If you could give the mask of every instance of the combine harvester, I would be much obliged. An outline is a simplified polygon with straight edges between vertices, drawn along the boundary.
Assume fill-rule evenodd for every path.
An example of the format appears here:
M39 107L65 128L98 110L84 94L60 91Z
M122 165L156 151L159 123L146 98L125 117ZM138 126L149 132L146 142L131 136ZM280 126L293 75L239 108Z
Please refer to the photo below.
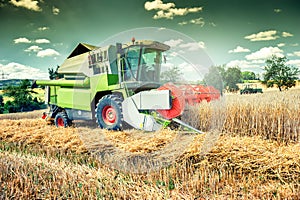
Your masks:
M169 50L169 46L159 42L153 41L138 41L132 40L132 43L111 45L104 47L98 47L80 43L58 69L58 73L64 77L57 80L37 80L36 84L42 86L46 86L46 101L50 108L49 113L43 116L48 122L53 123L58 127L65 127L70 126L73 120L95 120L101 128L112 130L122 130L126 125L138 129L148 131L154 131L169 125L172 121L200 133L203 133L188 125L179 119L187 104L194 105L204 100L208 102L220 98L220 92L211 86L205 87L201 85L176 85L172 83L160 84L160 79L161 65L163 58L162 53Z

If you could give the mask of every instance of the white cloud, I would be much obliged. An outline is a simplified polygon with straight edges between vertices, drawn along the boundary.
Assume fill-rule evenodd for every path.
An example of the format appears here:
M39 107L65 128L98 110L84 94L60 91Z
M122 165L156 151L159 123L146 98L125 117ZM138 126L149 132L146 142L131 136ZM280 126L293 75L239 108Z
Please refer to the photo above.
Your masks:
M49 43L51 42L47 39L37 39L36 38L35 43L40 44L45 43Z
M204 73L202 74L203 66L199 65L195 65L191 63L186 62L182 62L177 65L179 69L180 69L183 74L182 76L183 80L196 81L203 79L203 76L201 76L206 73Z
M299 56L300 58L300 51L299 51L292 53L296 56Z
M287 55L291 57L298 56L296 57L300 57L300 51L296 51L292 53L288 53Z
M250 62L243 60L233 60L226 64L226 67L238 67L242 68L243 66L247 66L247 68L250 64Z
M282 47L285 46L285 43L281 43L277 44L278 47Z
M190 23L193 24L204 26L205 23L203 18L196 18L198 19L194 19L190 20Z
M293 34L286 32L282 32L282 37L292 37L293 35Z
M251 41L264 41L275 40L280 37L277 34L276 36L277 32L276 30L268 30L270 31L266 31L260 32L256 34L252 34L244 37L245 39L249 39Z
M287 64L290 65L294 65L300 68L300 59L296 60L291 60L287 61Z
M194 7L192 8L188 8L188 12L191 13L195 13L203 10L203 7Z
M0 64L1 67L5 74L7 74L7 77L5 78L12 79L48 79L48 75L49 76L47 72L44 72L39 69L32 67L23 65L18 63L12 62L5 65Z
M56 7L53 6L52 8L52 12L54 15L58 15L60 13L60 9Z
M179 55L184 55L186 52L182 50L177 50L175 51L170 51L166 52L167 60L168 61L174 60L173 59L173 58L177 59L177 58L181 56Z
M162 18L173 19L173 17L172 13L168 12L166 13L162 10L158 11L153 17L153 19L158 19Z
M54 43L53 46L55 47L59 46L63 46L65 44L61 43Z
M30 43L32 42L28 39L24 37L22 37L20 38L14 39L14 43L16 44L21 43Z
M178 67L180 70L181 68L184 74L191 72L195 72L194 73L196 72L193 66L193 65L190 64L186 62L183 62L179 64Z
M181 16L182 16L187 14L188 10L187 8L171 8L170 10L169 8L169 13L172 13L172 16L176 15Z
M19 37L21 38L14 39L14 43L16 44L23 43L28 43L26 44L30 43L43 44L49 43L51 42L47 39L40 39L32 40L32 41L24 37Z
M250 50L246 48L239 46L238 45L235 49L227 51L229 52L227 53L235 53L246 52L250 52Z
M261 66L257 64L255 64L251 62L244 60L233 60L226 64L226 67L238 67L242 69L246 69L261 68Z
M216 27L217 26L214 22L210 22L209 25L213 26L211 27Z
M145 9L149 11L150 10L167 10L173 7L175 7L175 4L173 3L168 3L164 4L161 0L155 0L151 2L146 2L144 5Z
M292 44L290 45L295 47L300 45L297 43L293 43L295 44Z
M46 57L56 56L60 55L58 52L53 49L44 49L46 50L42 50L37 53L37 57L43 57L41 58Z
M25 8L29 10L40 12L43 10L39 7L38 2L39 4L39 2L35 0L10 0L9 2L15 6L17 7L21 7Z
M171 47L175 47L184 41L181 39L176 39L178 40L170 39L172 40L165 41L164 44L169 45Z
M186 21L182 21L184 22L180 22L177 24L182 25L186 25L190 22Z
M277 8L278 9L274 9L275 14L276 13L278 13L282 12L282 10Z
M49 30L51 28L47 27L43 26L45 27L39 27L38 30L41 31Z
M176 57L180 54L179 53L174 51L175 52L171 52L170 55L172 57Z
M155 0L151 2L149 1L147 1L144 5L145 9L148 11L153 10L157 10L156 14L153 17L153 19L161 19L159 18L173 19L175 15L176 16L184 16L190 13L195 13L201 11L202 11L202 7L184 8L176 8L176 7L175 3L169 2L171 3L163 3L163 1L161 0Z
M246 57L247 60L264 60L269 58L273 55L275 55L279 57L283 57L285 55L281 54L283 53L283 50L282 50L277 47L266 47L262 48L258 51L248 55Z
M168 62L170 60L166 60L168 61L165 63L162 63L162 67L161 65L162 69L161 67L162 72L167 71L174 67L175 66L174 63L170 62ZM168 58L170 59L169 56Z
M202 7L196 7L194 8L171 8L168 10L159 10L153 17L153 19L161 19L159 18L173 19L175 15L176 16L184 16L190 13L194 13L200 11L202 11Z
M193 24L200 25L202 28L205 24L205 22L203 18L199 18L195 19L191 19L190 21L184 21L177 24L181 25Z
M266 61L262 59L258 60L260 59L256 60L251 60L251 63L256 64L264 64L265 62Z
M199 48L205 49L206 47L204 42L203 41L199 41L201 42L198 42L198 45L201 47Z
M23 51L30 52L37 52L41 50L42 50L42 48L38 46L34 45L32 46L31 46L25 50Z
M180 44L179 47L184 48L185 48L189 51L194 51L198 50L202 48L205 48L205 46L204 42L198 42L200 43L195 42L192 42L188 43Z

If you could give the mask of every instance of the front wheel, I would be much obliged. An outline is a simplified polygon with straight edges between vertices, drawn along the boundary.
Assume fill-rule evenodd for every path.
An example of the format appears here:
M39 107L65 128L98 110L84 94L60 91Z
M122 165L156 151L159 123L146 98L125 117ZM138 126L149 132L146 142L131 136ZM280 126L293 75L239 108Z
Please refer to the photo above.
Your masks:
M65 112L59 112L55 117L54 122L57 128L58 127L62 127L67 128L65 127L71 126L71 120L70 120Z
M100 99L97 105L96 112L96 116L97 122L101 128L107 129L110 130L122 130L123 113L122 112L122 100L118 95L111 94L107 95L106 95Z

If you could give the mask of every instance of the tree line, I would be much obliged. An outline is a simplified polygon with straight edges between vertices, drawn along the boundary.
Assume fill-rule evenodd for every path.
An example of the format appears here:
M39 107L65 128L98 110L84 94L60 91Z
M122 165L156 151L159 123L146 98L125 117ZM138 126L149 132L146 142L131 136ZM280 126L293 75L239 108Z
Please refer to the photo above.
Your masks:
M36 97L32 95L37 93L31 89L31 82L27 79L21 81L21 83L17 86L13 86L11 85L6 87L3 91L3 95L0 95L0 114L5 113L12 113L30 111L45 108L46 106L43 101L41 101ZM4 101L4 97L6 97L10 99L5 102Z
M5 87L3 91L3 95L0 94L0 114L6 113L10 113L23 112L46 108L47 107L44 102L45 101L41 101L36 97L33 96L37 93L32 89L32 85L31 82L27 79L21 81L21 83L17 86L9 86ZM53 80L54 79L62 78L62 74L58 74L58 70L59 66L57 66L56 69L52 68L48 68L49 78L49 79ZM8 99L5 103L4 98L6 96L9 100Z
M203 80L199 81L199 83L213 86L222 92L225 88L228 91L235 91L239 90L238 83L244 83L247 81L256 80L260 82L268 87L272 87L276 86L279 90L279 91L286 90L294 86L299 78L300 71L298 67L287 65L288 59L285 57L278 57L274 55L265 61L264 72L262 75L256 74L250 71L244 71L242 72L239 66L233 67L226 67L225 65L217 66L212 66L208 69L208 73L205 75ZM162 78L163 82L175 82L182 79L181 77L183 74L179 68L176 66L162 73Z
M299 68L287 64L288 60L286 57L279 57L274 55L265 61L264 72L261 77L253 72L246 71L241 73L241 69L237 66L238 67L230 67L226 69L224 66L211 67L210 72L206 76L204 80L208 82L212 82L213 84L218 85L218 83L213 83L214 73L218 72L223 80L223 84L224 88L231 90L237 90L239 89L237 85L239 83L243 83L249 80L257 80L268 87L278 87L279 91L286 90L294 86L295 86L296 82L299 78L300 72ZM217 88L221 89L220 87Z

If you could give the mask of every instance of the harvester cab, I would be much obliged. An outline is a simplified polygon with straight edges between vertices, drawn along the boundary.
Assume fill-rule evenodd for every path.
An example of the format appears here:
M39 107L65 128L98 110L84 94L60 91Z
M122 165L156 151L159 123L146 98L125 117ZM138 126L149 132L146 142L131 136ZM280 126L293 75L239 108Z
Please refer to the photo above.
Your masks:
M100 47L84 44L79 44L59 68L58 73L64 77L57 80L38 80L35 84L46 86L46 100L50 108L47 118L48 122L56 125L65 127L70 126L73 120L94 120L98 123L99 127L111 130L122 130L124 125L147 131L154 131L170 124L172 120L184 126L199 132L176 118L183 113L185 106L185 92L178 87L171 83L163 84L160 83L161 64L164 59L163 53L171 48L167 45L156 41L136 41L133 39L131 43L125 44L118 43L115 45L111 45L104 47Z
M169 50L170 47L164 44L158 42L152 41L143 41L137 42L133 39L131 44L126 44L121 47L121 44L117 44L118 48L118 53L120 56L120 72L119 76L120 78L120 83L125 83L128 88L134 90L140 89L143 90L141 87L153 84L155 88L160 81L160 76L162 59L162 55L164 51ZM148 87L144 89L149 89Z

